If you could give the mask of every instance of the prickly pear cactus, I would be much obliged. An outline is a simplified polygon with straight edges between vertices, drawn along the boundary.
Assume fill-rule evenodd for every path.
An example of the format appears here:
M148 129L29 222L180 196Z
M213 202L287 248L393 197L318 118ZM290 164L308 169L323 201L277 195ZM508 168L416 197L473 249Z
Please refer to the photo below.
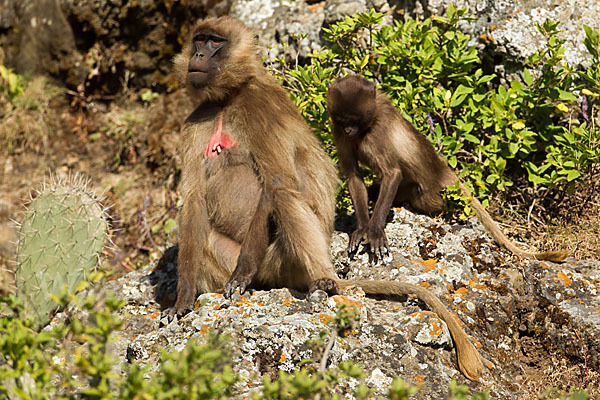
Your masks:
M77 175L65 180L55 178L46 183L29 205L24 219L21 225L17 256L16 282L18 298L22 300L28 313L36 317L40 325L47 324L51 313L57 306L50 298L50 294L59 295L65 284L72 293L76 286L90 274L99 264L100 256L108 235L108 226L104 210L97 197L88 187L88 181Z

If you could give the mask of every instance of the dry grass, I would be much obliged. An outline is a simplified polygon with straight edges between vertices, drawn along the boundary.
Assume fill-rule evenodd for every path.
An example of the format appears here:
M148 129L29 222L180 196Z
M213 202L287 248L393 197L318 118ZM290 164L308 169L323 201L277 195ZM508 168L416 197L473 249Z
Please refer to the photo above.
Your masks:
M0 115L0 154L6 155L29 150L39 153L48 147L48 142L51 135L50 122L51 118L56 118L53 108L49 107L52 100L60 93L60 89L51 85L42 77L36 77L26 85L22 94L14 98L12 103L5 100L0 101L2 105Z
M526 243L530 250L535 249L539 251L562 250L568 250L571 258L578 260L600 260L600 165L597 165L584 181L579 182L567 193L560 199L556 198L548 199L538 198L534 204L525 204L522 194L506 192L501 195L510 198L494 205L490 211L497 221L502 221L500 225L506 233Z
M529 378L522 387L523 391L524 400L551 399L566 399L571 397L565 397L569 394L573 395L585 391L590 399L596 399L600 398L600 372L589 369L585 364L573 365L568 365L567 360L559 360L553 359L552 364L537 372L533 372Z

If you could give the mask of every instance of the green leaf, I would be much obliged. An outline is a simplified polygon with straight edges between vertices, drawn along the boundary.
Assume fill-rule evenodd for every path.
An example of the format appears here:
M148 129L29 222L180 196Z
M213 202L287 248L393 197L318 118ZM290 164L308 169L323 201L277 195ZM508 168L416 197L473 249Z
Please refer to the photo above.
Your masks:
M8 78L7 80L9 85L9 89L10 93L15 93L17 90L18 81L18 77L17 75L13 73L9 73Z
M559 89L558 90L559 95L558 99L562 101L576 101L577 99L577 97L573 94L569 92Z
M453 4L449 4L447 8L446 13L447 18L449 21L453 21L455 19L456 15L456 8Z
M177 224L175 220L171 218L169 218L164 224L164 230L165 234L169 234L171 232L176 228Z
M495 74L491 74L489 75L485 75L480 78L477 82L478 86L480 84L486 83L490 81L495 78L496 75Z
M570 170L567 174L567 179L569 182L574 180L582 176L582 175L579 171L575 170Z
M531 86L533 82L533 81L532 77L528 68L526 68L523 72L523 79L527 86Z
M464 139L472 143L479 144L480 142L480 140L475 136L471 134L463 134Z
M521 83L517 81L511 81L510 85L513 90L519 91L523 89L523 87Z
M456 156L451 156L448 160L448 165L452 168L456 168L457 164L457 160Z

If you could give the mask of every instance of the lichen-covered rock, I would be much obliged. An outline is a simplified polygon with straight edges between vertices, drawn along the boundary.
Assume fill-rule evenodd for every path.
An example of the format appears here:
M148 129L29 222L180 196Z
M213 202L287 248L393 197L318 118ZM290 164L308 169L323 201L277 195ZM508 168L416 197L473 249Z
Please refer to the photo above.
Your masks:
M339 275L348 279L363 278L403 280L428 287L457 315L487 363L488 371L479 384L467 381L457 369L453 344L445 323L415 298L382 296L366 297L361 288L350 288L340 295L332 296L318 290L310 296L285 289L252 292L227 300L219 292L199 295L193 312L173 322L161 318L161 311L175 301L176 273L176 247L169 250L156 267L131 273L118 280L106 283L105 287L128 302L122 313L128 316L112 350L123 362L134 360L151 366L156 365L160 350L181 351L190 340L207 341L211 333L228 336L232 366L243 378L240 395L246 395L261 384L263 375L276 376L278 370L293 371L303 359L321 360L324 346L320 333L329 334L337 306L343 304L357 310L361 317L357 326L344 337L338 337L328 357L328 367L349 360L362 364L366 373L365 383L376 389L376 395L384 395L393 377L400 376L410 383L419 386L419 399L439 399L448 397L450 379L456 379L477 391L489 391L491 398L507 399L520 398L525 376L523 361L535 350L536 354L563 355L576 362L586 357L588 367L599 371L600 303L599 288L600 262L570 262L559 264L518 261L495 245L483 232L479 223L472 220L458 224L440 224L437 220L396 208L394 219L386 227L392 254L378 265L370 266L364 254L349 262L345 254L349 234L337 231L332 238L331 255ZM359 382L351 379L343 383L337 392L351 392Z

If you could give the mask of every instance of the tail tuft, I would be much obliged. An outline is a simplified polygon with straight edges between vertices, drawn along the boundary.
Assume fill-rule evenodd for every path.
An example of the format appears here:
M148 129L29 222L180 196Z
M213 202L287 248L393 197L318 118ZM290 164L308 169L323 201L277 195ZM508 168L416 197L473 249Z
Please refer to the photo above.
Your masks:
M565 251L550 251L548 252L534 253L534 257L539 260L543 260L553 262L562 262L569 254L569 252Z

